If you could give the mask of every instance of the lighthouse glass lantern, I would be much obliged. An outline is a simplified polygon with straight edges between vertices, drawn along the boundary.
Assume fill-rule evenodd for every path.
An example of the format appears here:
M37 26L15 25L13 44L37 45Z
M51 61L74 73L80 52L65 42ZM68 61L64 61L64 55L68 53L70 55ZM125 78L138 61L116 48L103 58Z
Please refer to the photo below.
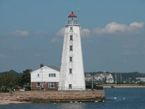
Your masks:
M77 24L77 17L74 13L73 15L73 10L72 12L68 17L68 24Z
M59 86L58 90L84 90L86 89L85 85L84 70L83 62L82 51L81 41L80 30L80 26L77 22L77 16L72 12L68 17L68 22L65 26L64 40L63 44L62 57L61 62L60 75Z

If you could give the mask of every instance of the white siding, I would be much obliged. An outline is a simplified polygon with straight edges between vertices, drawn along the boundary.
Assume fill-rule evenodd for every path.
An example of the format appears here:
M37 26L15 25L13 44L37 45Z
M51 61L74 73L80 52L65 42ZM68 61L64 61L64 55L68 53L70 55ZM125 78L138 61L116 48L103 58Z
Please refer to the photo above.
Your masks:
M114 83L114 80L112 74L109 74L107 77L106 83Z
M47 66L45 66L43 67L31 72L31 82L43 82L41 81L46 82L59 82L60 72L51 68ZM49 73L50 75L51 73L55 73L56 75L56 77L49 77ZM38 76L39 73L39 78Z
M100 75L96 77L95 76L95 80L99 81L100 79L102 82L103 79Z

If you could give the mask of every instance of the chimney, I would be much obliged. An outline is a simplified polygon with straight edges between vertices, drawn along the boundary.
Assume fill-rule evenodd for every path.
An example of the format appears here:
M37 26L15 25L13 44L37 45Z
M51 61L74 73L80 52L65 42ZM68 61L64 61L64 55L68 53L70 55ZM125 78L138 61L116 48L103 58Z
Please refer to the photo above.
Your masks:
M40 64L40 68L41 68L45 65L42 64Z

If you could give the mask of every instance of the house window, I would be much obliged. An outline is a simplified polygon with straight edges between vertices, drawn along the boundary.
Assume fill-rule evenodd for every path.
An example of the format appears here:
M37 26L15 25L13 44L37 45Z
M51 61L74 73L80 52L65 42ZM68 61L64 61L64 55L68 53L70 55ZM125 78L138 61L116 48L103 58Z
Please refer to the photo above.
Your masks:
M39 77L39 73L37 76Z
M70 62L72 62L72 57L70 57Z
M56 77L56 74L55 73L51 73L50 75L49 73L49 77Z
M72 89L72 84L69 84L69 89Z
M55 88L56 86L56 82L50 82L49 84L49 88Z
M71 44L70 49L71 52L73 50L73 46Z
M40 87L40 83L38 81L37 86L38 87Z
M70 26L70 30L73 30L72 26L71 28Z
M73 35L70 35L70 39L72 42L73 39Z

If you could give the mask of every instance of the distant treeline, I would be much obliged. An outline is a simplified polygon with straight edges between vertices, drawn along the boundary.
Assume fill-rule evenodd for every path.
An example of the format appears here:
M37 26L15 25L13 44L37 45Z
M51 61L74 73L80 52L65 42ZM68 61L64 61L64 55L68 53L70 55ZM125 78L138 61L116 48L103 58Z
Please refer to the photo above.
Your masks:
M15 75L16 76L20 76L24 73L20 73L13 70L9 70L11 71L0 72L0 76L8 72L9 72Z
M13 70L8 71L4 72L0 72L0 87L3 86L11 88L19 87L17 86L23 87L27 85L28 86L30 86L30 72L33 70L29 69L25 69L27 70L23 71L23 73L19 73ZM120 82L127 81L125 82L130 82L134 81L134 82L136 81L136 77L145 77L145 73L133 72L124 73L116 72L117 81ZM99 72L85 72L85 74L88 73L92 75L94 75L98 73L105 73L101 71L97 71ZM111 73L115 81L115 72L105 72L107 73Z

